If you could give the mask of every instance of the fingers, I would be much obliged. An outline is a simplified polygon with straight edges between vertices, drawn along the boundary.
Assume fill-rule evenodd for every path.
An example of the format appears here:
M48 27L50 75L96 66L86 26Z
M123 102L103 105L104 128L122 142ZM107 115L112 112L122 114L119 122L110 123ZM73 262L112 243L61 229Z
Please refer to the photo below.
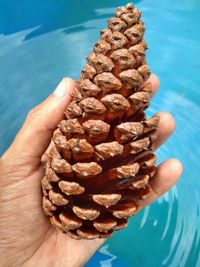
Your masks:
M152 87L152 93L150 95L151 98L154 96L158 88L160 83L158 77L154 74L152 73L150 77L144 84L145 85L150 83Z
M175 128L175 120L173 116L170 113L166 112L160 112L155 115L160 117L160 119L157 131L158 136L156 140L153 144L152 149L155 150L163 144L170 136L173 132ZM48 157L49 156L47 156L53 144L51 143L42 158L42 161L45 162Z
M182 173L183 167L182 168L182 163L177 159L172 158L165 161L158 167L156 176L155 177L150 183L150 185L155 195L159 196L163 194L167 191L175 184Z
M175 128L175 120L173 116L170 113L166 112L160 112L155 115L160 117L160 120L158 126L157 132L158 136L153 145L152 148L154 150L156 149L164 143L170 136L173 132Z
M183 170L183 168L182 164L179 160L172 158L165 161L158 166L156 176L151 180L150 180L149 184L152 190L152 191L145 199L140 202L141 206L143 207L149 204L155 200L169 190L177 181L181 175Z
M45 151L50 142L53 132L62 118L67 106L71 99L71 94L75 86L75 82L69 78L64 78L60 83L56 89L47 99L30 111L23 126L17 135L10 149L15 153L17 153L28 158L40 159L42 155Z

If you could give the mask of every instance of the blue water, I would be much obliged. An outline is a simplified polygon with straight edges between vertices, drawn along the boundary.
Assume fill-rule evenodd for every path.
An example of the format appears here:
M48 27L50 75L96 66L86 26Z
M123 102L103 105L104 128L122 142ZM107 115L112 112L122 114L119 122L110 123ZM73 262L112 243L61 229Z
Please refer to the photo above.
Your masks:
M177 267L200 267L200 166L199 162L200 152L200 21L200 0L178 0L174 1L162 0L144 0L135 2L142 10L147 29L146 36L149 46L148 59L152 70L160 77L161 83L160 89L149 110L149 114L162 110L170 111L175 117L177 122L176 131L163 147L156 151L160 162L169 157L176 157L182 160L185 168L182 178L174 188L153 204L142 211L130 221L128 228L123 231L117 233L103 245L86 266L91 267L158 267L162 266ZM105 20L111 16L115 7L126 3L126 1L112 0L58 0L19 0L0 0L0 135L0 154L6 149L14 137L25 117L28 110L46 97L56 86L63 76L77 78L93 43L97 40L99 30L106 26Z

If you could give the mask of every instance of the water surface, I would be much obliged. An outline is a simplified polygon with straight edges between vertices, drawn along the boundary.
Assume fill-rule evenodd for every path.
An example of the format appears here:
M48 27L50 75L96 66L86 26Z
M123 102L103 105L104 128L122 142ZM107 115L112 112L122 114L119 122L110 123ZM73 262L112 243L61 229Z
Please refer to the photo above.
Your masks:
M86 266L91 267L158 267L162 266L175 267L200 267L200 166L199 162L200 152L200 61L199 57L200 53L200 0L178 0L174 1L160 0L144 1L135 1L138 7L142 9L147 30L146 37L149 45L148 58L151 69L160 77L161 83L160 89L148 111L149 115L161 110L169 111L176 117L177 125L175 133L157 153L160 162L169 157L176 157L182 160L185 168L182 178L174 188L153 204L142 211L138 215L131 219L128 227L124 231L118 232L103 245ZM58 0L43 1L35 0L0 0L0 135L0 153L4 152L14 137L25 117L28 110L44 99L56 86L63 76L77 78L93 43L98 39L98 31L106 26L105 20L111 16L115 7L126 3L126 1L96 0Z

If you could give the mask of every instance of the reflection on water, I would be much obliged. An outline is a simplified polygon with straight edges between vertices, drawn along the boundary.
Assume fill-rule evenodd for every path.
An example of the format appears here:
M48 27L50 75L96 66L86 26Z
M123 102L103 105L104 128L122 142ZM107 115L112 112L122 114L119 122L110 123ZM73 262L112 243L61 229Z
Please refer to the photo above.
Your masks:
M105 260L100 261L100 266L103 267L112 267L112 263L117 257L109 252L108 249L108 243L107 245L103 245L99 250L99 252L106 256L110 257L109 258Z
M32 1L18 1L16 4L16 0L0 0L0 16L2 22L0 26L0 32L6 35L25 30L32 29L32 31L26 34L24 40L27 40L52 31L63 28L68 27L73 27L76 32L81 28L76 28L76 25L84 23L89 19L103 18L107 18L107 13L103 12L97 15L96 10L103 8L113 8L113 2L108 0L95 1L79 0L69 1L64 0L54 1L38 1L40 0ZM122 4L122 1L118 0L115 0L114 6L118 6ZM113 13L113 9L110 9L110 17ZM134 3L140 2L142 0L135 0Z
M166 0L159 0L151 1L145 0L137 2L139 7L143 9L143 14L147 27L146 37L149 44L149 62L152 70L158 74L161 80L160 90L153 100L151 106L148 111L149 115L161 110L169 111L176 117L177 125L175 133L157 153L160 162L169 157L176 157L182 160L185 168L183 177L174 188L157 201L130 220L129 227L123 231L119 232L106 242L86 266L113 267L157 267L161 266L180 267L200 267L200 181L199 177L200 169L199 159L200 153L200 137L199 133L200 125L200 78L199 74L200 62L198 58L200 51L200 4L198 0L178 0L170 3ZM31 4L24 0L17 3L13 1L0 0L0 119L1 129L0 136L1 140L0 149L1 153L5 150L15 135L25 117L28 110L47 96L64 76L78 77L81 68L93 44L98 37L98 31L106 26L105 19L112 15L114 5L125 4L125 1L114 1L108 0L94 1L88 0L62 1L31 1Z

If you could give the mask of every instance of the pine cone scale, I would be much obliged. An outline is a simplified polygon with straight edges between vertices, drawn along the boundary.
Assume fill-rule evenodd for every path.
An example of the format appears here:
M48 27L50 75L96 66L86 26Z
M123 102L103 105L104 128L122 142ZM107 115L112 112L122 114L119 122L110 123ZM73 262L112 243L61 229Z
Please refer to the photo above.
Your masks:
M134 215L140 210L140 200L146 197L151 191L149 182L156 174L156 156L152 153L152 148L157 137L157 126L160 120L156 115L147 120L144 111L149 105L152 89L150 84L144 85L151 73L146 62L145 54L147 45L143 38L145 30L144 23L140 20L141 12L135 8L130 2L127 6L117 7L115 17L108 20L108 28L101 31L101 39L94 45L93 50L87 57L87 63L84 67L77 82L77 86L72 95L72 100L65 113L66 118L60 122L52 140L54 145L50 152L49 159L46 165L45 175L41 182L43 195L43 209L53 225L62 231L77 239L107 238L115 231L127 226L129 217Z

